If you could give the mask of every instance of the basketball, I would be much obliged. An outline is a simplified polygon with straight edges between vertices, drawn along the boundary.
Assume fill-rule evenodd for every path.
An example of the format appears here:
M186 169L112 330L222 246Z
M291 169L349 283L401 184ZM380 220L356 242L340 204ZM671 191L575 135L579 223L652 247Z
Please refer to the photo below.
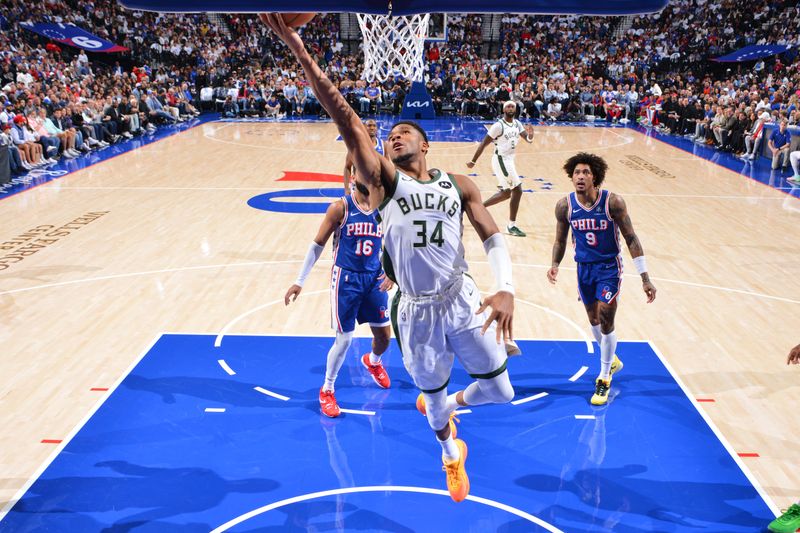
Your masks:
M293 28L298 28L305 25L316 16L316 13L283 13L281 15L283 19L285 24Z

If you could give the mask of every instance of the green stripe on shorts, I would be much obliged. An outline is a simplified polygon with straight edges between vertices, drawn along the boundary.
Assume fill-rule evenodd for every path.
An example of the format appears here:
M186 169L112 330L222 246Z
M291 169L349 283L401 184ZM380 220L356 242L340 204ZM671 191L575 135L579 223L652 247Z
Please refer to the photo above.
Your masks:
M508 172L504 164L502 156L498 155L498 161L502 172L505 177L508 177Z
M495 377L501 374L506 371L507 367L507 363L508 359L506 358L502 365L497 369L491 372L484 374L470 374L470 377L477 379L490 379Z
M450 380L448 379L445 383L445 384L438 388L434 389L420 389L421 392L427 394L434 394L439 392L445 389L448 385Z
M399 290L398 290L392 300L390 310L390 315L392 327L398 347L402 355L402 347L400 339L399 332L397 317L399 303L401 294Z

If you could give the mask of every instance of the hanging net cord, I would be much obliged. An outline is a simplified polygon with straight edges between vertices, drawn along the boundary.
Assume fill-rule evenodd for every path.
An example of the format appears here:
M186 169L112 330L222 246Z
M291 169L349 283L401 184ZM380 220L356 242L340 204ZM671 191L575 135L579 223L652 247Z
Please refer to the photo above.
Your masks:
M383 15L356 14L363 37L365 62L362 76L364 80L384 82L391 75L400 75L412 81L422 81L424 68L423 59L424 45L428 31L429 14L395 17Z

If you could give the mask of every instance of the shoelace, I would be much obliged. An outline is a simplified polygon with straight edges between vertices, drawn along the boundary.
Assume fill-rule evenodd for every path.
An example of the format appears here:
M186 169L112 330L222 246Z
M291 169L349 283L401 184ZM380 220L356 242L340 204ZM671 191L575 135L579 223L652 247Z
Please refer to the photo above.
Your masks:
M787 522L800 518L800 505L794 504L787 509L782 511L782 516L777 520Z
M609 384L606 383L601 380L597 383L596 388L596 394L597 394L601 396L605 396L608 392L609 388Z
M446 473L448 485L454 484L458 484L460 485L458 477L459 467L458 469L459 461L455 461L449 465L443 465L442 470Z

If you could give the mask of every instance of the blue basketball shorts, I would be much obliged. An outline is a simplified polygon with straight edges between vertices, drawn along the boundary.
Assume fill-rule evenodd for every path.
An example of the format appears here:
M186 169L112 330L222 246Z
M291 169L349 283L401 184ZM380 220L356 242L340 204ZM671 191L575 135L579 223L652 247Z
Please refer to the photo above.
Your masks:
M367 323L371 326L382 327L390 324L390 319L387 293L380 290L380 281L378 277L382 271L370 272L353 272L334 265L332 270L330 295L332 328L339 332L354 332L356 320L359 324Z
M614 302L620 294L623 274L622 259L618 257L607 262L589 263L577 263L578 290L580 298L586 306L592 305L597 301L608 303Z

